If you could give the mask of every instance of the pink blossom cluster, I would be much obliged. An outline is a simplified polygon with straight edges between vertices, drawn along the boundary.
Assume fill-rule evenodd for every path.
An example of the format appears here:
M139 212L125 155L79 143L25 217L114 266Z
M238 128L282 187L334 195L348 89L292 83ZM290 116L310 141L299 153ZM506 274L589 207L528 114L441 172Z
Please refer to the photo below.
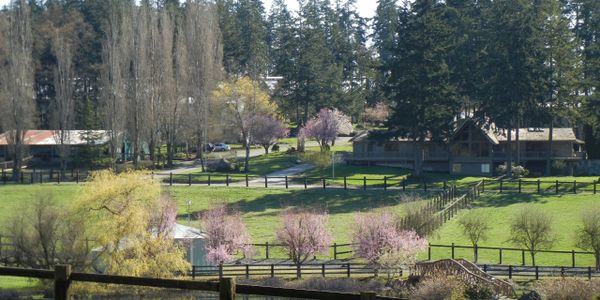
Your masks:
M331 237L327 229L328 215L323 212L317 212L301 211L297 212L291 211L285 211L282 216L282 225L277 233L277 237L280 242L285 245L288 250L290 257L295 263L300 264L310 257L320 253L327 254L330 246Z
M356 253L367 260L371 263L377 263L383 254L392 253L397 257L401 257L406 263L414 259L417 254L427 248L428 242L426 239L419 236L412 230L403 230L398 227L395 217L390 212L381 212L383 213L360 214L355 216L355 225L353 235L353 241Z
M352 130L352 125L349 117L339 111L326 108L322 108L316 117L307 121L304 127L300 131L300 136L303 138L311 138L316 140L322 147L329 144L333 143L337 137L338 133L349 134Z
M204 231L207 236L205 247L207 259L211 262L218 264L224 263L232 260L234 255L240 250L247 256L251 256L253 249L251 245L250 236L246 227L239 213L228 211L226 205L218 205L205 212L201 217Z

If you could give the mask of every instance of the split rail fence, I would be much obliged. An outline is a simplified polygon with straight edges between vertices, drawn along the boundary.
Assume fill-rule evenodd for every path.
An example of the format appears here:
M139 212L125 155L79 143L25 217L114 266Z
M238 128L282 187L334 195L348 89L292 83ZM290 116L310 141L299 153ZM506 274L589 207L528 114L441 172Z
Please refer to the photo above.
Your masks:
M455 182L443 180L418 180L394 177L369 177L365 176L361 178L341 176L336 178L326 177L286 176L265 176L237 173L178 174L161 172L151 172L152 176L160 178L163 184L170 185L242 187L255 187L300 188L343 189L366 190L370 189L404 191L435 191L446 190L454 186L459 190L468 189L477 184L481 184L481 192L488 191L518 193L554 194L575 193L583 192L597 194L599 189L600 179L591 181L576 181L529 179L483 179L478 182ZM18 183L22 184L59 183L65 182L76 183L86 182L90 171L86 170L72 169L63 174L56 170L24 170L15 181L7 170L1 169L0 180L3 184Z
M401 299L397 298L378 296L374 292L349 293L294 289L241 284L236 284L235 279L230 277L224 277L216 281L203 281L168 279L150 278L71 272L70 265L57 265L54 270L48 270L13 268L0 267L0 276L11 276L35 278L53 280L54 284L54 298L58 300L65 300L70 299L70 292L69 288L72 282L85 282L153 287L158 288L168 288L188 290L206 291L218 293L221 300L232 300L236 298L236 293L256 295L290 297L310 299L347 299L352 300Z

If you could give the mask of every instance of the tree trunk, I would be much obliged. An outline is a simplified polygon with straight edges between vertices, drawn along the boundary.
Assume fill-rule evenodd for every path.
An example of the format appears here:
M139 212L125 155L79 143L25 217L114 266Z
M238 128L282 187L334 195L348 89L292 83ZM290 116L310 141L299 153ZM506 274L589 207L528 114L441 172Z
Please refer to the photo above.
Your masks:
M508 127L507 147L508 147L507 152L507 159L506 163L507 169L507 175L510 179L512 176L512 164L513 162L512 157L513 153L512 148L512 125Z
M521 155L520 144L519 129L521 124L520 115L517 120L517 127L515 133L516 151L516 164L519 165L521 164Z
M249 166L250 148L250 144L248 139L247 136L244 140L245 152L244 167L244 171L246 174L249 170Z
M546 164L545 175L547 176L551 176L552 155L553 147L553 132L554 128L553 121L553 117L551 117L550 125L549 130L549 140L548 147L546 155Z
M414 166L415 176L419 177L422 176L423 170L423 153L424 149L422 141L415 141L414 146L415 144L415 159Z
M269 150L267 149L269 149L269 145L263 145L264 151L265 149L265 154L269 154Z
M167 163L169 167L173 166L173 146L172 142L169 141L166 146L167 146Z
M20 177L20 173L22 168L23 155L22 146L23 143L22 138L23 137L22 130L16 128L15 132L14 145L13 168L13 181L18 182Z

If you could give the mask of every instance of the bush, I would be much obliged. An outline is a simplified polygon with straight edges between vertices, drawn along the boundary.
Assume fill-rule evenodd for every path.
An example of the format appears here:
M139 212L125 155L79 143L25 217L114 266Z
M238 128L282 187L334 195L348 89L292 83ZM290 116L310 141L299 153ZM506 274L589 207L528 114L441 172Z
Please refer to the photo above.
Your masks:
M302 162L303 161L309 163L313 165L319 169L324 169L330 166L332 161L331 160L331 153L328 151L325 151L321 152L306 152L301 155Z
M471 300L490 300L494 299L494 293L489 287L485 286L471 285L469 285L465 288L464 293L464 297Z
M271 151L274 152L279 152L280 148L279 144L275 144L271 147Z
M564 160L553 160L551 166L551 174L557 176L564 176L568 175L567 164Z
M426 280L425 280L418 284L410 299L421 300L443 300L459 298L463 293L464 288L461 282L448 276L435 276Z
M578 278L561 278L557 279L549 279L541 281L537 286L537 290L541 295L543 299L556 300L575 300L596 299L594 298L600 291L600 285L595 281L590 281Z
M512 169L512 177L515 178L519 178L527 176L530 172L525 168L522 166L518 166L520 165L513 164ZM506 175L507 173L507 168L506 164L502 164L497 167L497 173L501 175Z

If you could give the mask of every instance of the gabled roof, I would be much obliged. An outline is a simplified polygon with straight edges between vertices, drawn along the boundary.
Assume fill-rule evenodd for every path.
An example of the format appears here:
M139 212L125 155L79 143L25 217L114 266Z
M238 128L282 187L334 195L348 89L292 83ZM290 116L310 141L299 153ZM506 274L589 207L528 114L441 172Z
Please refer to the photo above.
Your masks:
M105 130L67 130L65 145L88 145L86 144L101 145L107 143L110 138L109 131ZM26 130L25 135L24 144L29 145L60 145L59 132L61 131L55 130ZM10 136L11 132L7 130L7 132L0 134L0 145L6 145L10 144ZM89 138L93 136L93 140Z

